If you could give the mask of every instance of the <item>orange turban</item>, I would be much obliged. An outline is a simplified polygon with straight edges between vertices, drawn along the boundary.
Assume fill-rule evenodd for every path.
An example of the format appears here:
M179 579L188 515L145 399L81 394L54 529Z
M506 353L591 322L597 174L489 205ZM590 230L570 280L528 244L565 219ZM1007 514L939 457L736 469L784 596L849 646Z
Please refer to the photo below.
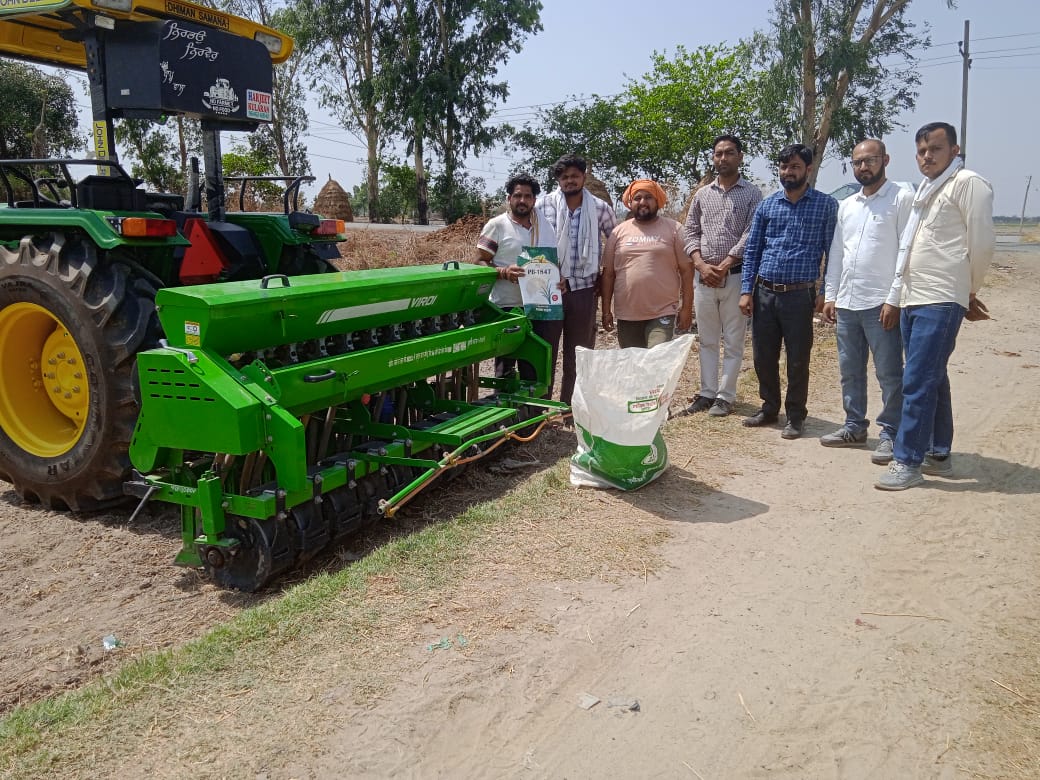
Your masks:
M632 201L636 193L642 191L647 192L652 195L657 202L658 208L663 208L667 201L667 196L663 188L654 181L649 179L637 179L631 183L622 195L622 203L626 208L631 209L632 205Z

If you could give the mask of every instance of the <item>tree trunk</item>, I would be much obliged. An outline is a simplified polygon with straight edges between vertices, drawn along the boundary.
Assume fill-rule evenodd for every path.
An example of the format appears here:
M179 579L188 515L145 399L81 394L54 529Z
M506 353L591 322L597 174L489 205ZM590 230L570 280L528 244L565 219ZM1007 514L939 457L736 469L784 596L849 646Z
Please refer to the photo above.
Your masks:
M378 136L373 115L371 108L368 112L368 121L366 130L367 148L367 173L369 222L380 222L383 216L379 207L379 169L378 146Z
M429 200L428 185L423 156L423 130L417 122L415 129L415 137L413 141L414 165L416 178L417 210L417 224L424 225L429 225Z

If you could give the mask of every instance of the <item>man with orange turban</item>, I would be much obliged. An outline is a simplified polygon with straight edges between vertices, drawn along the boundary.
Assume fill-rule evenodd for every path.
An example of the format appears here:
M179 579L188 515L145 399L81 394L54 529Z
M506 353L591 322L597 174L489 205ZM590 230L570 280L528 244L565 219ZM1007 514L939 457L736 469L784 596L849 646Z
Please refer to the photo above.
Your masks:
M691 327L693 314L693 264L685 250L681 228L677 221L657 214L667 201L667 195L657 182L647 179L637 179L627 188L621 199L633 218L616 225L608 240L604 254L602 285L602 320L605 330L614 329L614 309L616 309L618 338L621 347L649 348L672 339L676 328L683 330Z

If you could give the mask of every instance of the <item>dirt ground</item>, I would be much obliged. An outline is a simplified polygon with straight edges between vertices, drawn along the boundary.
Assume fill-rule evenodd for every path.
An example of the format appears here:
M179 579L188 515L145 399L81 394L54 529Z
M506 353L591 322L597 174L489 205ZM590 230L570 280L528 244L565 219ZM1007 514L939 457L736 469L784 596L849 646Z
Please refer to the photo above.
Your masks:
M459 611L439 610L420 635L381 661L377 694L364 696L334 673L310 680L279 680L283 697L270 708L261 689L194 730L227 729L234 737L224 757L188 762L194 736L127 735L141 744L137 757L84 767L84 775L271 778L408 777L928 778L1037 776L1038 625L1037 620L1037 495L1040 490L1037 401L1040 384L1040 346L1033 323L1040 290L1040 251L1029 252L1001 253L984 296L994 320L964 326L951 368L957 430L954 476L902 493L882 493L871 487L879 472L865 449L825 450L815 439L842 421L834 361L819 361L805 438L785 443L776 428L741 430L740 416L755 409L752 391L725 420L681 418L666 427L673 466L658 482L633 494L582 491L559 522L580 527L584 516L642 522L668 537L656 551L661 564L621 575L510 582L506 564L495 587L499 627L464 649L458 639L468 628ZM195 573L169 565L180 544L175 514L152 508L130 527L126 511L81 519L25 506L0 482L0 626L0 710L83 684L139 653L183 643L263 598L218 590ZM403 527L483 494L477 478L405 515ZM314 567L336 567L380 542L374 534ZM331 669L348 648L330 647L307 663ZM555 432L542 455L566 452L566 435ZM680 393L697 389L693 357ZM115 652L102 648L109 634L122 644Z

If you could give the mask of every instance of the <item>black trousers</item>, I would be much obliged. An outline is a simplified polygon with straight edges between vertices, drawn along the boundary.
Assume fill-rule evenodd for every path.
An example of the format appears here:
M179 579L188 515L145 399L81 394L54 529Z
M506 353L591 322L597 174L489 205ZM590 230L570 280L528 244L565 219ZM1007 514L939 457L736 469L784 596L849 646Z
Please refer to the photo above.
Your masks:
M815 303L815 290L811 288L786 292L774 292L757 284L753 298L752 342L754 366L759 382L759 394L762 401L762 411L769 416L777 416L780 410L781 396L779 365L781 345L785 348L787 364L787 386L785 409L788 420L801 421L807 417L807 400L810 370L810 358L813 341L813 319Z

